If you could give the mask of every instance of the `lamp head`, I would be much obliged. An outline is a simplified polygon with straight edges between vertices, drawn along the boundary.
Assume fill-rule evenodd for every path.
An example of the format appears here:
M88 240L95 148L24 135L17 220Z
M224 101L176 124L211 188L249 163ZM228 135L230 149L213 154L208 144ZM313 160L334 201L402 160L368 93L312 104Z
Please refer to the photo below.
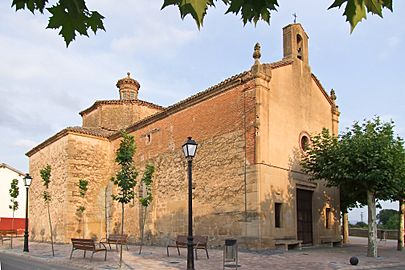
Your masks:
M198 144L193 140L192 141L192 137L188 137L187 141L183 144L182 148L186 159L191 160L193 159L196 153L197 148Z
M28 189L30 186L32 181L32 177L28 174L30 173L26 173L26 174L23 179L24 183L24 184Z

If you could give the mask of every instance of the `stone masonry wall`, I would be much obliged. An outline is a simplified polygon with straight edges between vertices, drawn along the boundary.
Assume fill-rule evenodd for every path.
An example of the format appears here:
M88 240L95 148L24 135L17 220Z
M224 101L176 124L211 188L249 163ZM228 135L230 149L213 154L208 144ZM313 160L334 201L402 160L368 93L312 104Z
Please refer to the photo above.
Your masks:
M68 160L68 136L66 136L47 146L30 157L30 166L29 170L30 174L33 178L31 186L29 190L29 229L30 239L40 241L50 241L50 229L48 219L47 207L43 200L43 192L45 189L42 183L42 179L40 176L40 170L48 164L52 166L51 177L51 181L49 186L49 190L52 200L50 204L50 212L54 236L54 241L59 242L64 241L65 237L65 223L66 215L65 206L67 202L66 197L67 192L66 181L69 177L67 164Z
M73 237L100 238L105 237L105 206L106 188L110 179L110 166L113 158L110 150L111 144L107 139L103 139L78 135L69 135L68 158L68 163L69 177L66 185L68 192L66 195L66 214L65 227L67 240ZM79 179L84 179L89 182L88 189L84 198L80 197L78 185ZM84 205L85 209L83 216L77 215L77 208Z

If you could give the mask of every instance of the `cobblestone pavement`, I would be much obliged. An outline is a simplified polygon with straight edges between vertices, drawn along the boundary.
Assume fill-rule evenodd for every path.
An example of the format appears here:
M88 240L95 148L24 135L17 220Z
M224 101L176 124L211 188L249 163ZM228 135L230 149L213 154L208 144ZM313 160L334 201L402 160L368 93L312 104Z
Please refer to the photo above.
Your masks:
M276 250L267 250L259 252L247 251L239 251L239 269L259 270L266 269L284 270L289 269L309 269L313 270L324 269L379 269L393 267L397 269L405 269L405 251L401 252L396 250L396 241L390 240L378 243L379 258L372 258L366 257L367 247L367 238L350 237L350 244L332 248L325 246L303 248L303 250L291 250L287 252ZM0 247L0 252L32 257L54 264L68 265L84 269L118 269L119 253L114 250L108 252L107 261L105 261L103 252L96 253L92 262L89 255L83 259L83 251L74 251L72 260L69 260L71 245L65 244L55 244L55 257L51 257L51 248L50 243L30 242L30 251L27 255L22 252L23 246L23 239L15 239L12 250L8 241ZM165 269L169 270L186 269L186 249L181 249L181 256L178 256L175 249L171 249L171 256L167 257L165 247L143 246L142 255L138 255L139 246L129 245L129 251L123 250L123 264L121 269ZM199 251L199 256L195 263L195 270L209 270L222 269L223 250L217 249L209 249L209 259L207 259L203 250ZM356 267L350 265L349 260L351 256L359 257L359 263ZM232 269L230 266L225 269Z

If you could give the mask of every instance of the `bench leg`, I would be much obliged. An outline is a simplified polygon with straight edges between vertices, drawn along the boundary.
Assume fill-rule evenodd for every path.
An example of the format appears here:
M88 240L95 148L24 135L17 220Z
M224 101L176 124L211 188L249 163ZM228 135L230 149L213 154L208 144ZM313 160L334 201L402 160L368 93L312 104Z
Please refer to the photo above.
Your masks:
M86 250L84 250L84 259L86 256Z
M167 255L169 258L169 247L167 245Z
M94 250L91 255L91 257L90 261L92 261L94 253Z
M195 248L195 259L198 260L197 248L196 250Z
M127 243L125 244L126 246L127 251L129 251Z
M209 259L208 251L207 248L205 248L207 259Z
M180 251L178 245L177 248L178 254L180 257Z
M70 256L70 259L72 259L72 255L74 250L74 248L72 248Z
M106 262L107 254L107 249L105 249L105 260Z

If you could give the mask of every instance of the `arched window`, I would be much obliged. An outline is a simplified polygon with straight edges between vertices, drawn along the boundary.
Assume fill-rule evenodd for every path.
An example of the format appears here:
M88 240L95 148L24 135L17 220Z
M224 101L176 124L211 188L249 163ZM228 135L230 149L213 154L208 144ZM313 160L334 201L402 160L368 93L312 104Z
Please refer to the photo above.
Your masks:
M303 60L303 40L301 36L302 35L297 34L297 39L296 37L297 45L297 58L301 60Z

